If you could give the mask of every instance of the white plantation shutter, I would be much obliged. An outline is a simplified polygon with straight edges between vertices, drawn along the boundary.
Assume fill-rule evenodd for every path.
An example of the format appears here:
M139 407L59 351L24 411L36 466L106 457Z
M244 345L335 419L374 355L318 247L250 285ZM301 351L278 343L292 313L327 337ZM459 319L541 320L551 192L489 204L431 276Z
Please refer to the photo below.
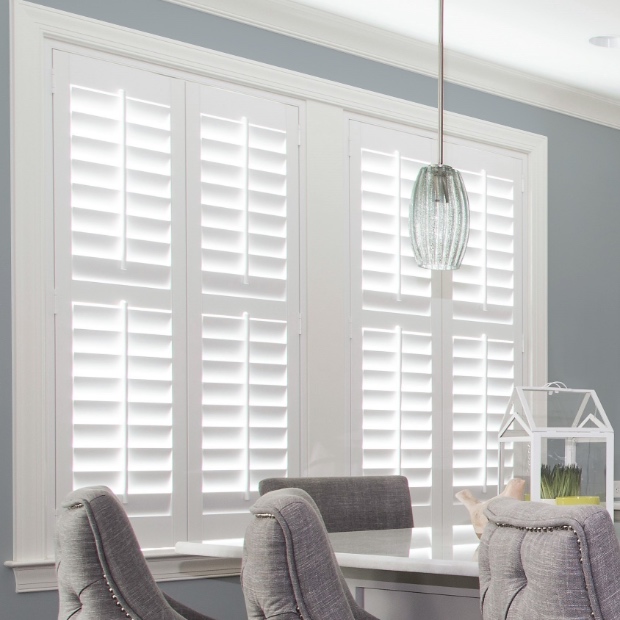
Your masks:
M261 478L299 474L299 328L301 324L299 282L299 106L279 100L181 81L137 68L54 51L54 191L56 331L56 492L58 501L74 487L106 484L122 499L143 547L169 547L186 537L241 535Z
M435 156L434 140L422 133L351 120L351 165L350 170L352 286L351 290L353 430L360 436L361 450L353 455L355 471L369 475L401 473L409 477L416 525L435 527L445 541L450 535L455 544L470 545L467 512L455 506L454 493L465 487L482 496L495 494L497 479L497 430L513 385L522 370L515 343L521 342L521 159L497 150L470 147L460 142L446 145L446 161L461 171L471 200L471 238L461 270L443 274L418 268L412 256L408 228L408 205L414 180L420 167L431 162Z
M195 250L189 259L190 305L190 395L192 455L190 497L200 505L191 510L192 516L202 515L189 524L193 535L205 537L217 530L223 536L242 536L248 517L248 508L258 496L258 482L265 477L290 475L298 472L299 331L298 108L282 102L206 86L190 85L188 90L190 133L188 176L190 245Z
M461 171L470 199L471 225L468 248L461 268L452 274L452 313L445 313L443 325L444 339L451 342L452 358L446 361L446 374L452 377L451 395L445 397L446 411L452 421L451 461L446 466L451 468L451 495L465 487L480 498L493 497L497 492L498 461L497 457L499 425L516 381L522 384L522 260L522 160L499 152L451 144L445 149L450 162ZM448 510L455 541L475 545L478 541L472 537L466 542L463 534L472 532L465 527L468 522L463 510Z
M185 495L183 443L184 427L177 419L184 409L184 288L181 261L173 261L173 235L184 232L183 178L174 177L173 144L183 145L184 136L175 129L183 120L183 108L178 106L179 84L174 80L143 71L54 51L55 88L54 103L55 211L56 251L55 273L57 305L56 328L57 493L59 501L71 488L99 484L107 485L122 498L143 547L170 546L185 533L184 510L176 510Z
M360 453L357 457L358 471L370 475L401 473L408 476L417 526L428 526L433 523L433 412L440 394L435 376L434 324L437 320L432 302L430 272L420 269L415 263L409 241L408 224L408 199L414 179L431 152L432 140L360 122L351 122L351 169L352 349L352 406L361 427Z

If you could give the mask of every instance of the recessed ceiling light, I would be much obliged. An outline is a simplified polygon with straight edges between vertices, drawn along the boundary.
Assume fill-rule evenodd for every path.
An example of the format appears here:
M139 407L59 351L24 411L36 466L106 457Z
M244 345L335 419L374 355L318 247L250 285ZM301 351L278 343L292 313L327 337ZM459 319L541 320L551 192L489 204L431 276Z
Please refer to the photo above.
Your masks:
M616 48L620 47L620 36L614 35L607 36L596 36L589 39L590 43L597 46L609 48Z

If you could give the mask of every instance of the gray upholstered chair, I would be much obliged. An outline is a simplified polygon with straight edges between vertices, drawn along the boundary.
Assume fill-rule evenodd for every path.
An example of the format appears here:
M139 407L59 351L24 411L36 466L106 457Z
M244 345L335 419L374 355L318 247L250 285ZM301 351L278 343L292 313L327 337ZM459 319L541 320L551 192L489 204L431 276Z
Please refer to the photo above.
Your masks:
M274 490L286 488L299 488L305 490L313 499L318 507L328 532L338 532L410 528L414 525L409 487L407 477L394 475L390 476L313 477L303 478L271 478L263 480L259 483L259 492L261 496Z
M211 620L162 593L153 579L126 514L116 496L106 487L90 487L77 490L68 495L57 514L56 529L56 560L59 595L59 620L110 620L128 618L135 620Z
M602 506L555 506L537 502L525 502L501 498L491 502L485 512L489 520L482 537L479 551L481 608L484 620L620 620L620 549L610 516Z
M241 579L249 620L262 620L274 618L283 620L377 620L356 603L346 583L335 558L324 524L313 501L308 494L299 489L284 489L271 492L260 498L250 509L254 517L246 531L244 547Z

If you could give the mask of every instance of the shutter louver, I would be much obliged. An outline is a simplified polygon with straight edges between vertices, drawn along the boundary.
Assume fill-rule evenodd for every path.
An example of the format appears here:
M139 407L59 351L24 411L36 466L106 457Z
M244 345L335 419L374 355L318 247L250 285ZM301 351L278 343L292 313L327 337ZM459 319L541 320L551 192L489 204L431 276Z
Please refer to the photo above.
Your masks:
M430 492L432 485L432 355L430 334L415 334L397 328L393 331L363 329L363 471L369 475L389 475L397 472L408 477L411 487L412 502L416 509L416 517L422 517L419 507L429 506L431 502Z
M298 381L298 337L295 331L299 309L296 251L298 230L297 163L297 109L282 103L215 88L196 88L199 99L199 167L191 184L201 189L194 195L200 209L193 222L199 228L201 252L199 268L190 276L199 281L201 317L192 323L200 333L202 347L193 359L200 355L202 389L192 400L202 411L200 427L202 461L200 465L203 520L200 526L205 536L216 528L225 536L241 536L249 515L248 508L258 495L258 482L265 477L289 475L296 456L291 428Z
M463 266L453 274L454 319L507 324L513 323L515 257L514 236L515 232L514 209L514 180L492 177L484 169L476 173L463 170L462 174L470 200L470 240Z
M258 299L286 301L286 163L286 131L282 129L253 126L245 116L238 121L202 114L203 259L203 289L204 293Z
M118 94L102 93L71 85L71 155L73 278L77 280L155 288L170 288L170 198L170 106L131 100L122 88Z
M500 424L513 388L515 371L513 342L492 340L484 336L480 338L455 338L453 345L453 450L454 486L460 488L482 487L479 492L487 492L487 487L491 487L491 491L497 487L497 438Z
M174 341L172 239L173 216L172 199L172 93L174 80L142 71L74 55L54 53L56 72L67 79L62 92L55 97L55 110L59 117L55 139L56 161L67 173L58 192L66 194L70 209L57 215L57 286L63 302L59 313L58 338L67 330L71 335L71 353L58 361L59 384L69 388L70 402L63 401L65 390L59 390L58 410L69 404L71 416L73 487L106 484L122 499L143 547L172 546L180 530L175 530L173 452L175 389L173 368L182 369L173 358ZM61 133L63 108L66 104L66 136Z
M410 247L408 227L408 200L412 185L423 162L407 158L398 151L383 153L363 148L361 153L362 247L362 283L364 309L430 316L430 273L417 267ZM403 296L407 296L410 303L405 311L398 302L402 301Z
M171 316L169 312L156 312L130 308L125 304L117 307L75 304L73 309L74 343L74 487L102 484L110 487L127 502L128 496L134 496L132 514L138 514L148 509L149 514L164 515L168 514L172 482L172 352Z
M248 317L221 317L204 315L203 320L203 390L203 487L206 493L242 492L249 497L250 492L257 490L259 481L267 477L287 475L287 381L286 322L257 320Z

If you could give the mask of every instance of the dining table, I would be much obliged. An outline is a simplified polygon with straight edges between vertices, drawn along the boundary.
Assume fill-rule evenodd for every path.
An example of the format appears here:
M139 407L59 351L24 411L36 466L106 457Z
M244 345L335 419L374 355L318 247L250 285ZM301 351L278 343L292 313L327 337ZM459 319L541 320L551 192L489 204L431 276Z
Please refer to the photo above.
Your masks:
M477 549L478 541L470 525L442 536L430 527L329 533L329 537L339 565L358 603L375 616L384 620L443 620L457 613L460 620L480 620ZM241 560L243 553L243 538L179 541L174 548L181 554Z

